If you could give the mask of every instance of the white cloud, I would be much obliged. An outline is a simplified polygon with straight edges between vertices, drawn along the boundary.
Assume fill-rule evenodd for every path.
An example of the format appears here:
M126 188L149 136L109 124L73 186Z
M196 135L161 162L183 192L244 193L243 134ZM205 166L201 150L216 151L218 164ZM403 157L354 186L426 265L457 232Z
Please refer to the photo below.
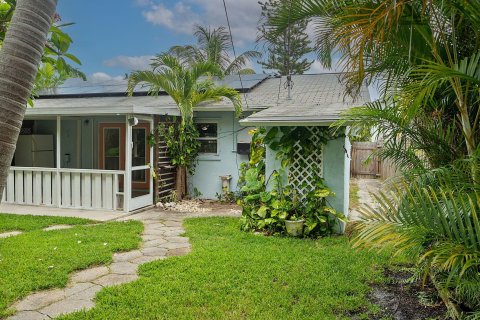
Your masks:
M103 72L97 72L88 77L91 82L96 83L104 82L109 81L119 81L124 79L124 77L120 76L112 76L107 74Z
M330 69L326 68L320 61L316 60L315 60L311 66L307 73L317 74L320 73L328 73L335 72L334 68Z
M143 70L150 69L151 59L155 57L149 55L139 56L125 56L117 56L104 61L103 64L108 67L119 67L124 68L130 70Z
M192 34L193 28L195 24L208 25L215 27L227 25L224 9L221 1L203 0L189 0L179 1L174 5L167 5L172 1L160 0L155 3L151 2L143 12L145 19L154 25L163 26L175 32L186 34ZM227 7L232 30L232 35L237 46L244 46L246 42L253 42L256 38L257 32L256 30L261 10L257 0L226 0ZM147 0L135 0L143 2Z

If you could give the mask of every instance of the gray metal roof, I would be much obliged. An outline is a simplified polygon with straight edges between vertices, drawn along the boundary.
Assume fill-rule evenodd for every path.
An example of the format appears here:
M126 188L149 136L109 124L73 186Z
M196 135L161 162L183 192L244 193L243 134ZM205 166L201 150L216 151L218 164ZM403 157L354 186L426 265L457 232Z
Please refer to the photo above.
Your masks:
M92 95L94 94L107 96L111 94L125 94L127 90L127 80L123 79L112 79L104 81L94 81L90 80L84 81L80 79L68 79L65 83L58 87L52 89L44 90L39 93L40 97L44 96L53 97L51 96L74 95ZM224 79L214 79L214 82L218 85L224 85L240 91L246 91L250 90L270 76L266 74L254 74L250 75L241 75L241 82L238 75L233 75L225 76ZM149 89L145 87L137 86L134 91L136 93L146 93Z
M241 123L245 125L272 125L323 124L327 125L338 119L341 112L349 108L362 105L370 100L368 89L366 85L361 88L359 95L355 99L345 94L346 90L345 86L339 81L339 74L320 74L316 75L300 75L292 76L292 80L294 84L291 94L291 99L288 98L288 93L284 86L287 77L270 79L266 80L248 95L249 106L252 108L258 108L262 107L267 109L258 112L242 120Z

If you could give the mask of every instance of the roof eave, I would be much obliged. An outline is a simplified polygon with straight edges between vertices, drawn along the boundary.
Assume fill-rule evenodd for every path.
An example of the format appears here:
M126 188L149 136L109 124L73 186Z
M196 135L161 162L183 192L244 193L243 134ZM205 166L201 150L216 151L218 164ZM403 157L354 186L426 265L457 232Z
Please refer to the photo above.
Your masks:
M244 126L254 126L258 127L262 126L266 127L281 126L329 126L339 118L323 119L285 119L281 120L271 119L253 119L245 118L247 119L240 120L240 124Z

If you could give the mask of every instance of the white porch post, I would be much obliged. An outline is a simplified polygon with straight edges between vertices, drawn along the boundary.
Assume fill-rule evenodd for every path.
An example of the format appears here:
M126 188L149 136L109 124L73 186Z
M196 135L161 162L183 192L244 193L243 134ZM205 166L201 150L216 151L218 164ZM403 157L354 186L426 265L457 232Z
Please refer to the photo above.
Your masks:
M56 179L55 183L56 187L56 203L59 208L62 204L61 199L61 175L60 171L61 165L61 116L57 116L56 119L56 173Z
M156 161L154 153L154 147L147 143L148 148L149 146L150 152L150 165L151 169L155 172L156 168ZM153 202L154 206L156 204L157 196L156 194L153 194L155 191L153 187L154 180L153 182L153 176L150 171L150 184L149 189L150 187L150 193L152 193L153 195ZM155 131L154 124L154 116L151 116L150 121L150 130L151 132L147 132L147 136L148 135L152 132L156 132Z
M132 185L131 181L132 171L132 128L128 120L131 115L126 115L126 128L125 151L125 167L124 190L124 211L126 212L130 211L130 204L132 192Z

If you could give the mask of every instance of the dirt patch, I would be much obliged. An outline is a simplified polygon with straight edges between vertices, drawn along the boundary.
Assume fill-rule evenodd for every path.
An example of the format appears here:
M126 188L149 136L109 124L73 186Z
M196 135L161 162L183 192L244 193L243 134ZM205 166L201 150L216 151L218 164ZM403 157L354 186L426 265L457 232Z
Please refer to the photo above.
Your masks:
M241 210L241 208L239 205L232 203L223 203L218 201L208 200L203 200L201 204L200 203L200 207L204 208L208 208L214 211L215 210Z
M406 283L406 280L412 275L406 271L395 271L386 269L384 273L387 278L387 282L381 285L375 285L370 295L370 300L376 305L380 307L380 312L369 319L385 319L406 320L429 319L445 319L446 308L436 294L435 289L427 285L422 287L421 283Z
M194 200L183 200L178 202L162 203L158 203L156 207L169 211L187 213L207 214L205 215L223 213L227 215L241 215L241 209L238 205L229 203L223 203L218 201L208 200L200 200L196 199Z

